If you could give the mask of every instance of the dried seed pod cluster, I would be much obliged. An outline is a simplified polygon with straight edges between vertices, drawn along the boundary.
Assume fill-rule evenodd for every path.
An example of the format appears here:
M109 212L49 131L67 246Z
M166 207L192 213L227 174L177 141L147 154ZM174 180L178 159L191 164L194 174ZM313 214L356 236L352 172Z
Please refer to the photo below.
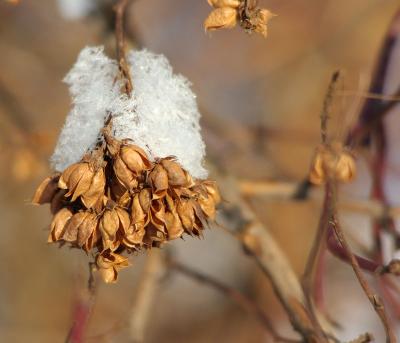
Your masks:
M235 27L237 23L248 33L252 33L254 32L259 33L265 37L267 36L267 25L270 19L275 16L275 15L268 10L263 8L258 8L256 0L250 0L246 1L242 0L208 0L208 2L214 9L205 20L204 25L206 31L227 28L227 29Z
M69 245L95 255L96 265L105 282L116 282L119 270L128 266L128 260L122 254L160 246L167 241L181 237L184 233L195 236L201 236L204 228L215 218L216 208L221 199L215 183L208 180L195 180L179 164L172 156L151 162L144 150L126 141L116 140L104 129L104 143L83 157L81 161L70 166L63 171L47 178L40 184L33 198L33 203L38 204L50 203L50 207L54 217L51 224L48 241Z
M356 171L356 165L353 157L349 152L345 150L341 144L337 143L334 143L328 146L322 146L318 148L314 157L311 167L309 177L310 180L313 184L320 185L326 182L328 178L343 182L348 182L354 179Z

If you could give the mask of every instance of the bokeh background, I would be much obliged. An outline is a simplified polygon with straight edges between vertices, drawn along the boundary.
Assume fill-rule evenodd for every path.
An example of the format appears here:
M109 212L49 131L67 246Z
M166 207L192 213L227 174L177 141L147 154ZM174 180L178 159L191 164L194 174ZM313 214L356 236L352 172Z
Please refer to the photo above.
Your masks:
M343 89L354 96L335 96L335 114L340 120L335 130L345 130L349 124L348 116L357 116L349 110L368 81L388 24L399 6L398 0L265 0L260 3L278 15L270 22L268 39L247 35L239 29L205 34L201 23L210 11L206 0L135 0L128 13L128 31L138 44L154 52L166 55L176 71L191 79L203 115L202 124L210 164L239 180L272 180L299 181L306 175L310 159L319 140L319 113L330 76L337 68L344 72ZM29 202L36 186L49 171L47 163L70 105L67 87L61 81L84 46L105 44L112 53L113 38L104 16L71 11L71 5L78 0L21 0L15 4L0 0L0 211L1 225L0 248L0 342L63 342L70 324L76 289L86 276L86 258L82 253L46 245L47 229L50 219L48 208L33 207ZM163 281L156 299L146 342L270 342L271 338L262 330L257 320L215 291L181 276L174 275ZM283 332L292 335L286 316L275 299L268 283L242 251L237 242L218 228L206 232L204 240L189 239L173 243L178 259L243 291L262 305ZM283 201L252 197L249 201L257 214L283 247L297 273L301 274L318 220L320 206L314 202ZM365 331L373 331L379 343L382 332L376 317L359 288L349 267L329 257L326 283L328 308L332 317L344 327L337 332L344 339L350 339ZM129 342L127 330L123 328L98 338L129 316L131 303L135 293L145 257L132 258L133 268L122 272L117 285L101 285L88 334L88 342Z

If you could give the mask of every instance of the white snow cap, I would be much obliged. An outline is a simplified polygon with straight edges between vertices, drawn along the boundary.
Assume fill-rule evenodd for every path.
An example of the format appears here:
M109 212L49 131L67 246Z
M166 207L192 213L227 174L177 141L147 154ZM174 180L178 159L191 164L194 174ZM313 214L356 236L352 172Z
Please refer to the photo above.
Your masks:
M134 88L131 99L120 92L121 82L116 80L118 69L117 62L104 55L103 47L86 47L81 52L76 63L63 81L68 84L72 98L73 107L67 117L51 160L54 170L61 171L71 164L79 161L86 152L93 147L101 137L100 133L106 119L111 112L113 116L113 128L115 137L119 139L128 139L145 150L153 160L158 157L175 156L180 164L195 178L207 178L207 172L203 166L205 146L201 136L199 123L200 115L194 94L187 79L180 75L174 75L167 59L162 55L156 55L146 50L129 52L127 59L130 65Z

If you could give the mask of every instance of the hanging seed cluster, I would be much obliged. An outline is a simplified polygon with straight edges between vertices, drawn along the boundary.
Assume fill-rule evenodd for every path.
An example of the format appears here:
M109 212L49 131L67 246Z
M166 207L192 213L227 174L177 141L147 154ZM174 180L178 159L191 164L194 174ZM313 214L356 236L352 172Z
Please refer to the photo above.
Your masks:
M228 29L234 28L238 24L248 33L258 33L267 38L267 25L270 19L274 17L275 15L266 9L258 7L257 0L231 0L207 0L210 6L214 8L213 10L206 19L204 23L204 27L206 31L218 30L223 28Z
M167 241L179 238L185 233L194 236L202 237L202 232L209 222L215 219L216 207L221 200L215 182L207 180L195 180L179 164L172 156L151 162L144 150L126 141L119 141L112 137L106 128L103 133L105 138L103 143L83 157L81 161L70 166L62 172L46 178L39 186L33 198L33 203L38 204L50 203L51 212L54 216L51 224L48 242L66 244L93 254L96 260L96 265L105 282L116 282L119 270L129 265L128 260L122 253L129 253L160 246Z

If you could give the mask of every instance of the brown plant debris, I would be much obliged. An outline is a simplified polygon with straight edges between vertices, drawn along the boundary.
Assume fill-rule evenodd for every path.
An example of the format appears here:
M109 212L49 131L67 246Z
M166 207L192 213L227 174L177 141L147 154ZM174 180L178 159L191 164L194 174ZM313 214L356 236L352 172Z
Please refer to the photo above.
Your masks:
M206 31L210 31L224 28L228 29L233 28L238 24L248 33L258 33L267 38L267 25L270 19L276 15L266 9L258 7L258 0L207 0L210 6L214 8L204 22L204 27Z
M316 150L310 170L309 179L313 184L320 185L325 183L329 179L334 179L340 182L348 182L354 179L356 172L356 165L353 157L350 152L345 149L340 143L333 143L330 145L322 145Z
M221 199L215 182L208 180L197 180L192 178L173 157L160 158L151 163L145 151L126 140L118 141L110 134L111 128L109 124L103 131L104 142L99 144L95 149L84 156L81 161L70 166L61 173L57 173L47 178L39 185L33 198L33 204L50 203L53 215L48 242L53 243L67 244L72 247L81 249L94 255L97 268L104 281L108 283L116 281L120 270L129 265L127 258L121 255L125 252L130 253L162 246L165 242L179 238L185 233L194 236L201 237L204 229L215 218L216 208Z

